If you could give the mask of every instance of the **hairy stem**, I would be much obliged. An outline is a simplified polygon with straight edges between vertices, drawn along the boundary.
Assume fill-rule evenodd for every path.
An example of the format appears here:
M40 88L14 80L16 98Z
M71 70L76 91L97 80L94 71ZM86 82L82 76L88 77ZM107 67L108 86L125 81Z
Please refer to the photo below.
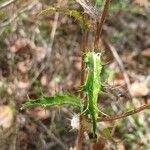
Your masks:
M97 26L96 31L94 43L94 51L96 51L98 49L99 45L98 45L102 30L103 25L106 19L107 14L109 6L109 4L110 0L105 0L104 5L104 7L101 15L100 16L100 21L97 22Z
M114 116L106 117L101 117L97 119L98 122L113 121L115 120L124 118L137 113L146 109L150 109L150 103L146 104L144 104L144 105L134 109L125 113L119 114Z
M81 84L80 82L81 86L84 84L85 74L85 70L84 59L84 55L86 51L88 38L88 32L85 28L83 31L82 29L82 34L81 49ZM80 127L79 132L76 140L75 149L76 150L80 150L82 149L82 145L83 135L82 130ZM82 90L80 93L81 100L82 99L84 95ZM80 118L80 126L82 121Z
M87 119L85 118L81 115L80 118L80 127L78 133L77 140L76 138L75 150L82 150L82 144L84 137L84 123L83 125L84 119Z
M83 31L82 37L81 50L81 86L84 84L85 74L84 58L84 55L87 47L88 33L87 31ZM82 90L80 94L81 98L83 98L83 94Z

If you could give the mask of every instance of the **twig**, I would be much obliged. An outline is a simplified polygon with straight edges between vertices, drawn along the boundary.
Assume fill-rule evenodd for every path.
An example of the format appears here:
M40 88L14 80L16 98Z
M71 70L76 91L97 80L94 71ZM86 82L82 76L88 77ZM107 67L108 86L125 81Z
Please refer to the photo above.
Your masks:
M107 14L109 6L109 4L110 0L105 0L104 5L103 12L102 10L102 15L100 16L100 20L101 21L97 22L97 26L96 31L94 43L94 51L96 51L97 50L99 46L98 45L102 30L102 27L106 19Z
M114 121L115 120L124 118L134 114L142 111L146 109L150 109L150 103L146 104L144 104L144 105L132 110L125 113L119 114L114 116L106 117L101 117L96 120L99 122Z
M84 59L84 55L87 47L87 43L88 33L87 31L83 31L82 37L81 50L81 87L84 83L85 75L85 70ZM83 98L83 93L81 90L81 98Z
M63 145L65 144L61 142L49 129L40 121L38 121L39 125L43 128L50 137L52 139L60 145L64 150L68 150L68 149L66 145Z
M42 42L44 46L47 50L47 56L46 54L47 58L46 57L47 61L45 65L44 63L39 69L38 72L35 76L32 81L32 83L36 80L43 71L43 70L49 66L49 63L48 59L50 58L53 45L54 41L55 34L56 32L58 19L59 17L59 13L55 13L54 21L52 29L50 36L51 41L49 45L47 46L46 47L46 43L41 36L40 34L41 40L42 41L44 42Z
M77 140L76 141L75 150L82 150L82 145L84 137L84 133L87 127L86 123L85 122L89 121L87 120L88 118L82 115L80 115L80 127L78 133Z
M17 13L15 14L8 20L0 24L0 27L4 27L8 25L12 22L17 18L18 14Z
M57 29L57 25L59 17L59 12L56 12L54 18L54 20L52 28L50 35L50 41L51 39L50 44L49 43L47 47L46 44L46 43L43 39L41 35L40 36L40 37L43 42L43 44L47 50L47 56L46 60L47 60L45 64L44 64L40 67L38 72L35 76L32 81L32 83L36 80L43 71L43 70L49 66L49 60L48 59L50 58L54 42L55 34ZM59 7L62 1L63 0L59 0L58 4L56 5Z
M82 146L83 133L82 133L81 129L79 129L78 134L75 145L75 150L81 150Z
M11 1L7 1L3 3L0 7L0 9L2 9L13 3L14 3L18 0L9 0Z
M11 139L9 143L10 143L9 150L16 150L17 146L17 135L18 131L17 116L16 105L16 101L13 100L11 103L12 106L11 106L13 110L13 118L12 131L12 135Z
M122 61L116 50L114 46L109 43L108 44L108 45L111 51L119 66L121 71L122 71L124 77L128 90L130 94L130 96L132 96L130 88L131 87L130 84L130 80L128 75L125 69Z
M82 30L82 36L81 47L81 51L80 49L81 53L81 84L80 82L81 86L84 84L85 76L85 70L84 59L84 55L86 51L88 38L88 31L86 30ZM76 141L75 148L75 150L80 150L82 149L82 145L83 135L81 127L80 127ZM82 99L84 95L83 91L81 91L80 94L81 99ZM79 121L82 122L82 121L83 120ZM81 122L80 125L82 124ZM86 18L86 15L85 16Z
M51 33L50 36L50 40L51 40L47 50L48 58L50 56L52 49L54 41L54 39L57 27L58 20L59 16L59 12L56 12L54 18L54 20ZM59 0L58 5L56 6L60 6L62 0Z

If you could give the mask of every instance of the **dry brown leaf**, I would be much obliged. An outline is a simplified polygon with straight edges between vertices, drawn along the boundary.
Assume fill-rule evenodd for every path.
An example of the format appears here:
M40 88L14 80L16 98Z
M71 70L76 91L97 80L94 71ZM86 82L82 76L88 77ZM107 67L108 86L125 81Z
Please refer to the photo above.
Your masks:
M91 145L91 146L90 150L103 150L103 149L107 150L107 148L105 146L104 140L101 138L99 138L97 142Z
M41 84L44 86L46 86L48 82L48 76L47 75L43 75L40 80Z
M46 55L46 49L42 47L36 47L35 52L36 57L37 61L40 61L44 59Z
M134 0L134 3L141 6L148 7L150 6L150 4L149 0Z
M17 83L18 87L18 88L22 89L26 89L30 86L30 82L26 82L20 81Z
M4 128L5 129L10 128L12 124L13 118L13 111L11 107L9 106L0 106L0 126Z
M7 88L7 92L9 95L13 94L16 90L16 84L12 83L10 83Z
M130 88L132 96L138 97L143 96L145 96L149 94L149 90L146 84L145 83L136 81L137 82L132 83L131 86L131 90Z
M19 50L27 45L28 45L28 40L24 39L19 39L15 41L14 45L10 47L10 51L14 53L17 53Z
M125 150L125 147L123 143L118 143L117 146L117 150Z
M144 58L145 57L150 58L150 48L143 50L141 54Z
M9 48L12 53L15 53L19 50L14 46L12 46Z
M31 63L30 64L29 60L21 62L20 61L17 65L19 70L23 73L27 73L29 71Z
M10 47L10 51L13 53L15 53L19 52L22 48L27 47L32 48L30 49L35 49L36 47L34 43L35 42L30 41L29 39L23 38L21 39L17 39L14 44Z
M118 71L120 72L115 72L115 73L112 78L109 79L108 82L110 85L116 86L120 86L124 87L126 84L124 77L122 73L123 72Z
M29 115L37 119L45 119L49 117L50 115L50 114L49 110L41 108L42 107L37 107L28 111L27 112Z

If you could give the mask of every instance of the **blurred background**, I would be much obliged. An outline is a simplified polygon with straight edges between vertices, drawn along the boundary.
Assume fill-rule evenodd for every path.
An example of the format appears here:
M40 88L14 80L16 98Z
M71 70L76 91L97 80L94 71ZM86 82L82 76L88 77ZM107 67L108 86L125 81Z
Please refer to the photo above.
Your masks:
M33 99L41 97L43 95L50 96L59 93L70 92L77 95L76 88L80 86L81 55L80 48L82 31L79 24L75 19L59 13L53 13L37 17L38 13L49 6L73 9L83 11L81 5L73 0L0 0L0 150L48 150L52 149L57 150L68 149L74 146L75 140L77 135L77 131L71 131L70 120L74 112L72 108L66 107L45 109L38 107L30 110L22 111L20 109L22 103L28 101L28 97ZM110 3L109 14L103 27L101 39L101 47L105 50L104 61L111 70L109 83L112 87L107 89L107 97L105 94L100 103L100 109L107 113L111 111L111 115L127 111L131 106L138 107L150 101L150 27L150 0L115 0ZM150 117L147 110L124 119L118 120L115 124L115 129L113 135L114 141L105 139L110 150L112 148L113 142L117 140L115 149L122 150L150 150ZM93 25L89 31L89 38L88 47L92 49L93 41ZM96 0L97 8L100 12L102 9L103 0ZM107 126L110 127L113 125L101 123L97 125L100 131ZM88 5L93 5L95 1L89 1ZM84 149L88 149L86 141Z

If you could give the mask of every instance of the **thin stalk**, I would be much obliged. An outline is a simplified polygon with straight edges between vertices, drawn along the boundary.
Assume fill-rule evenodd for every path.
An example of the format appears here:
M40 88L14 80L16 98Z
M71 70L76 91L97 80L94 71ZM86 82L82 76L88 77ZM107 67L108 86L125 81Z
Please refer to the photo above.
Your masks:
M109 4L110 0L105 0L104 5L104 7L101 15L100 16L100 21L97 21L97 25L95 37L94 44L94 51L96 51L99 47L98 43L99 43L100 38L102 30L103 25L106 19L107 14L109 6Z
M78 135L76 141L75 150L82 150L82 144L84 137L84 126L83 122L85 122L82 120L87 118L83 118L82 114L80 117L80 127L78 133Z
M86 51L87 46L88 34L88 33L85 29L82 33L82 37L81 50L81 85L85 84L84 83L85 77L85 70L84 59L84 55ZM75 150L81 150L82 148L82 143L83 137L82 128L80 128L78 133L77 140L76 138ZM81 91L80 94L81 99L82 99L84 95L83 91ZM80 120L80 121L80 126L82 123L81 124L82 120Z
M99 122L114 121L115 120L124 118L137 113L142 111L146 109L150 109L150 103L146 103L148 104L144 104L144 105L134 109L125 113L119 114L114 116L106 117L101 117L96 120Z
M2 9L12 4L13 3L14 3L18 0L9 0L11 1L7 1L3 3L0 5L0 9Z
M82 29L82 35L81 48L80 53L81 51L81 84L80 82L81 86L84 84L85 76L85 70L84 59L84 55L86 51L87 47L88 36L88 32L87 29ZM81 150L82 148L83 135L82 130L81 123L82 125L82 119L80 119L80 127L76 141L75 148L75 150ZM82 90L80 93L81 100L84 96L84 94ZM86 16L85 17L86 19Z
M85 75L85 70L84 59L84 55L86 51L87 47L88 33L85 29L82 33L82 37L81 50L81 85L85 84L84 83ZM81 90L80 97L83 98L83 93Z

